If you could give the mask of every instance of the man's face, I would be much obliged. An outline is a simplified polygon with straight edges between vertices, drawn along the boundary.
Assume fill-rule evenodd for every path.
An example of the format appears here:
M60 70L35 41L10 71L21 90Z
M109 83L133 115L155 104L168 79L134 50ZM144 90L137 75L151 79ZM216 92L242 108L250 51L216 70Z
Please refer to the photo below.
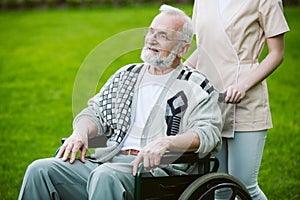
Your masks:
M180 47L180 36L181 32L177 31L182 27L182 22L176 17L165 14L159 14L152 22L145 36L145 45L142 52L141 58L146 62L152 65L159 67L168 67L172 65L175 59L180 59L177 55L178 51Z

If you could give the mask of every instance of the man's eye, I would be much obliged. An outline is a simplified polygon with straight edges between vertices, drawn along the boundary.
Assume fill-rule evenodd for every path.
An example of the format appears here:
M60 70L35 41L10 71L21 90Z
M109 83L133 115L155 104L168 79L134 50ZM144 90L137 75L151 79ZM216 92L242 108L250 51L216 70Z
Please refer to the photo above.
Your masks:
M158 36L162 39L167 39L167 38L166 34L161 34Z

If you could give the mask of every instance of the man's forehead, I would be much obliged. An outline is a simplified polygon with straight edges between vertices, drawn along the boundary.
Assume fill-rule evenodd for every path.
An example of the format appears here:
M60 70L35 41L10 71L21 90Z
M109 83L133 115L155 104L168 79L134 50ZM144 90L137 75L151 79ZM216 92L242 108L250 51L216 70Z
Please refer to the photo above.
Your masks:
M161 13L155 17L152 22L150 26L150 27L155 29L164 30L177 31L181 29L182 24L180 18L177 16Z

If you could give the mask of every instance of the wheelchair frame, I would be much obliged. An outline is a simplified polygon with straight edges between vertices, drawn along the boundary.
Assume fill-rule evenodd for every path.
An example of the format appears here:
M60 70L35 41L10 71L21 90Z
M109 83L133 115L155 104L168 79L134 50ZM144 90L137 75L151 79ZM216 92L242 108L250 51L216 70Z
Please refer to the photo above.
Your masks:
M180 175L172 175L159 177L149 176L149 173L143 173L143 164L139 166L137 174L135 178L135 200L173 200L177 199L182 200L190 200L194 199L203 200L213 200L215 195L215 191L221 189L226 189L230 190L230 200L240 199L243 200L251 200L250 194L243 184L236 178L228 174L217 172L219 166L219 162L217 158L213 157L209 154L202 158L199 158L198 154L190 153L166 152L161 159L161 164L167 164L188 163L190 164L197 163L198 167L198 174ZM105 142L104 138L102 136L89 139L89 148L96 148L100 146L104 146ZM57 154L60 148L55 151L55 155ZM64 142L66 138L62 138L62 143Z
M198 174L180 175L173 175L162 177L148 177L150 176L143 177L143 166L141 165L138 170L135 180L135 200L171 200L175 199L184 200L190 199L213 200L215 195L215 190L228 188L231 192L229 199L233 200L237 198L244 200L252 200L246 188L241 182L231 175L217 172L219 166L219 162L217 158L213 157L209 154L203 158L199 158L197 153L183 153L168 152L162 157L161 164L178 163L195 163L199 166L198 170Z

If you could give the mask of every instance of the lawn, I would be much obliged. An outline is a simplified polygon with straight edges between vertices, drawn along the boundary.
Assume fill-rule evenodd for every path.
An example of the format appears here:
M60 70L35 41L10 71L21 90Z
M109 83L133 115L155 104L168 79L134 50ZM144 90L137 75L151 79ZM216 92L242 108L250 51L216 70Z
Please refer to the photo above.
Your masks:
M1 199L16 199L19 191L24 173L28 164L38 158L51 156L60 144L60 138L71 133L73 116L86 104L86 100L98 90L111 73L124 64L135 62L140 62L139 52L143 42L143 38L141 29L149 25L152 19L157 13L158 6L146 6L127 8L98 8L45 10L23 11L0 11L0 114L0 195ZM269 131L259 178L260 186L264 191L269 199L300 199L300 177L299 162L300 148L299 123L300 119L299 94L299 81L300 73L297 67L300 62L300 23L299 19L300 7L294 8L285 8L285 13L292 31L286 35L286 47L285 60L281 66L268 80L270 92L271 109L273 116L274 128ZM192 6L181 6L189 15L192 11Z

